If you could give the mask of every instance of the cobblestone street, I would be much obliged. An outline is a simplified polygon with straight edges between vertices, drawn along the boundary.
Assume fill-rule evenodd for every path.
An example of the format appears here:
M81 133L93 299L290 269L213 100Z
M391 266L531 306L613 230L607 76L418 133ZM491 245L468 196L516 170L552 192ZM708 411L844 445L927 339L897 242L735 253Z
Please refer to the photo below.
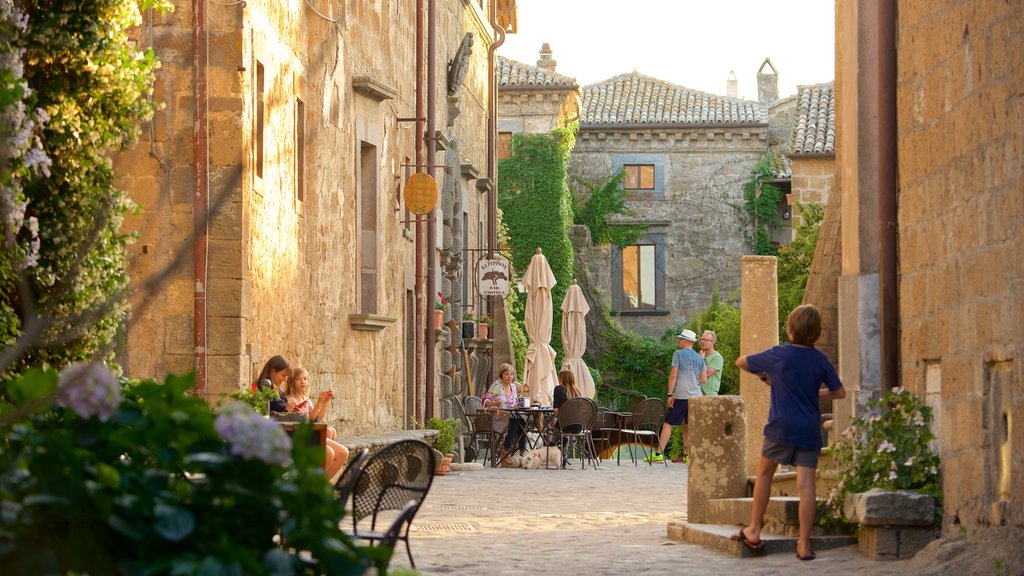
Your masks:
M659 574L853 574L910 573L902 562L880 564L866 559L854 547L820 551L814 562L799 562L790 554L743 559L666 538L666 523L686 517L687 466L678 464L647 466L606 462L597 470L561 470L485 469L481 471L456 471L436 479L428 497L414 523L411 542L418 569L424 574L478 574L503 575L575 573L588 575ZM392 568L410 566L401 544L391 564Z

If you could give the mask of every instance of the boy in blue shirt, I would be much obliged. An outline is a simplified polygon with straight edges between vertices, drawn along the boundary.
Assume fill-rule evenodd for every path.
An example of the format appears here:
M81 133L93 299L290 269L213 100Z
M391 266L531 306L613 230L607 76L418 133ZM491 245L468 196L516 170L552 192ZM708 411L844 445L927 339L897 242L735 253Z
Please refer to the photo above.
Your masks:
M796 555L799 560L813 560L815 555L810 546L810 536L816 513L815 472L821 446L819 401L823 398L840 399L845 397L845 390L827 356L813 347L821 332L820 312L813 305L802 305L793 310L787 318L786 329L791 343L774 347L759 353L738 358L735 364L741 369L754 374L771 387L769 416L764 431L765 438L755 478L751 523L731 537L754 551L763 548L760 533L770 493L771 480L779 464L796 466L799 501L799 535Z

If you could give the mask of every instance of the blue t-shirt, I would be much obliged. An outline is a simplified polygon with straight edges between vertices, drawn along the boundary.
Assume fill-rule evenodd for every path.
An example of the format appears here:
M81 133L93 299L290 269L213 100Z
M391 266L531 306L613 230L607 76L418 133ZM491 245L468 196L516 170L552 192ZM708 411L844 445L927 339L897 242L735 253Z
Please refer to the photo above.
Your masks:
M746 357L749 371L756 374L763 372L768 373L771 391L768 421L764 429L764 436L771 441L802 449L821 449L819 391L822 383L830 390L838 390L842 385L832 365L824 354L815 348L786 344Z
M681 348L674 352L671 365L677 369L676 380L674 387L673 396L677 399L685 399L702 396L700 385L700 376L705 368L704 359L691 348Z

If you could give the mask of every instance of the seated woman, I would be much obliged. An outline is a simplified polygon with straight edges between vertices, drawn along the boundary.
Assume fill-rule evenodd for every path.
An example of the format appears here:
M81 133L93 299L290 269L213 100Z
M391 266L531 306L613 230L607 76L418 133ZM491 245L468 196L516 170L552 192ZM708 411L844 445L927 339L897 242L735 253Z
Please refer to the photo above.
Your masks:
M482 399L484 408L498 409L503 408L514 408L517 404L519 385L515 380L515 369L510 363L503 363L498 368L498 378L489 388ZM501 454L502 467L514 467L515 465L509 454L515 450L526 451L526 439L523 422L513 415L509 420L509 424Z
M305 413L311 422L322 422L322 417L326 415L328 405L334 397L333 391L329 389L321 392L315 405L308 399L309 377L308 372L300 367L296 367L287 381L286 394L288 405L294 406L290 412ZM327 453L325 469L328 479L332 478L342 467L349 457L349 452L347 448L335 440L336 432L333 427L327 427L326 449Z
M276 355L269 359L258 376L256 383L260 388L271 388L277 392L277 398L269 402L269 412L293 412L294 404L288 402L284 389L285 384L291 372L290 364L284 356Z
M554 388L553 399L553 404L554 420L551 424L556 430L560 429L557 419L559 409L567 400L581 396L581 393L576 385L573 373L568 370L562 370L558 375L559 385ZM562 467L565 468L568 464L568 459L566 455L566 447L563 441L562 450ZM577 433L582 430L582 426L576 425L566 427L565 431L569 433Z

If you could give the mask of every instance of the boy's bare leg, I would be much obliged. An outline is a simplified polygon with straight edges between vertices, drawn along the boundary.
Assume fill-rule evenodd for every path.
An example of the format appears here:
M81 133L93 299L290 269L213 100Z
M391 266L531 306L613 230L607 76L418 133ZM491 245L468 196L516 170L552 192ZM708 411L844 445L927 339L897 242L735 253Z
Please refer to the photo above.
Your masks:
M760 541L760 534L766 509L770 495L772 478L778 465L774 462L761 455L756 473L751 514L751 524L744 530L747 540L755 543Z
M802 557L812 554L810 538L812 529L815 521L817 505L816 501L815 468L796 466L799 501L798 515L799 519L799 534L797 546L797 554Z

